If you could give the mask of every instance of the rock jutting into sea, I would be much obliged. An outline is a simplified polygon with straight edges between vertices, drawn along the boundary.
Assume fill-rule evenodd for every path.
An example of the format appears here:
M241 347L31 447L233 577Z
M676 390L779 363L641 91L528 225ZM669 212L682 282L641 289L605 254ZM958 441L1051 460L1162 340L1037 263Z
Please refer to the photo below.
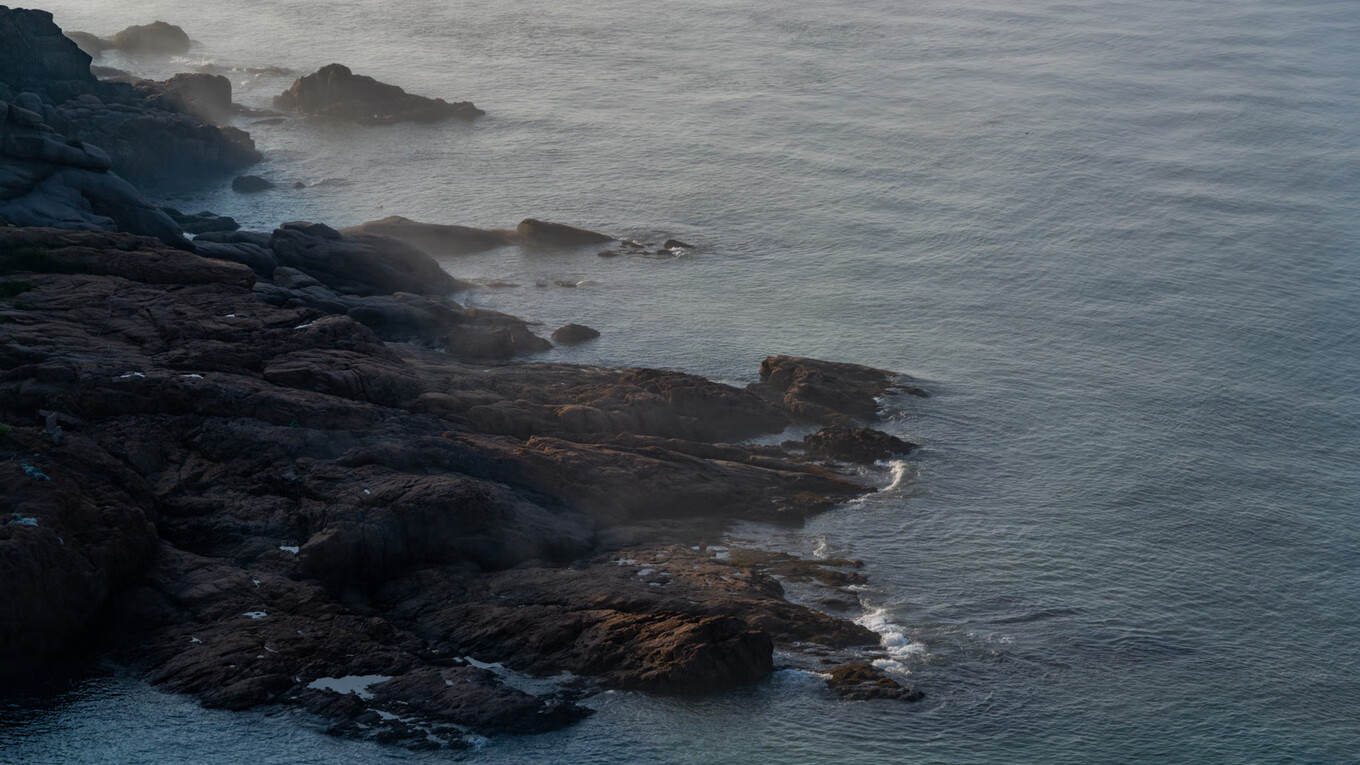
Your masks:
M485 114L470 102L449 103L441 99L435 99L409 94L400 87L379 82L373 78L355 74L342 64L330 64L309 75L298 78L288 90L273 99L274 107L281 111L369 124L389 124L408 121L433 122L451 118L469 120Z
M221 83L206 87L181 80L171 84L144 82L137 84L99 81L90 70L91 58L55 24L48 12L0 7L0 98L39 115L42 122L67 140L98 145L110 160L112 172L141 187L182 184L197 176L221 176L258 162L261 158L248 134L238 129L207 124L191 113L220 106ZM211 97L204 91L216 87Z
M154 138L169 123L186 125L210 147L217 127L150 105L144 93L88 77L89 59L41 11L0 10L0 355L0 676L67 665L78 656L108 655L156 685L228 710L275 704L305 709L329 721L331 733L417 747L463 746L466 734L529 733L561 728L589 714L582 697L611 687L665 694L705 693L757 682L780 664L826 675L830 689L849 698L913 700L920 694L864 663L883 656L873 630L790 597L782 583L816 588L843 613L858 608L859 562L706 546L736 520L792 524L875 489L837 461L875 459L913 446L871 428L884 395L926 392L886 370L789 356L765 358L760 382L741 388L676 371L538 363L528 357L552 347L519 318L457 302L473 285L449 274L427 250L468 251L499 241L537 247L581 247L615 239L597 232L529 218L512 233L388 220L339 231L315 221L283 223L271 231L240 231L234 220L206 212L189 215L150 203L98 145L142 128L98 116L115 95ZM804 441L765 447L744 442L810 424L828 426ZM515 673L562 680L537 696L515 688ZM599 335L587 327L571 324L554 334L562 343ZM146 145L124 147L134 167ZM163 181L184 164L157 166Z

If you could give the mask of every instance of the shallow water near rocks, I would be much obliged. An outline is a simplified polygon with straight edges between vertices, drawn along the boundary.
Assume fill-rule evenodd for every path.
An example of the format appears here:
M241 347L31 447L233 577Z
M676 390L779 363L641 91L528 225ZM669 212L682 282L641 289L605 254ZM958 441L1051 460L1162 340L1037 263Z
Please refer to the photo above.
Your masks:
M699 246L683 257L647 258L500 250L445 262L458 277L521 285L473 292L467 301L542 322L542 334L570 321L599 328L602 338L546 357L580 363L666 366L747 383L766 354L794 353L868 364L920 376L935 398L892 403L886 429L924 445L894 488L826 514L800 530L740 531L787 550L864 559L869 613L908 647L892 658L928 696L916 705L837 702L809 674L779 671L760 686L697 701L611 693L587 701L599 713L561 733L490 740L472 751L419 754L328 738L303 717L205 710L114 672L0 699L0 761L25 762L508 762L577 763L837 762L1347 762L1360 748L1360 389L1360 79L1360 5L1334 0L834 2L698 2L650 7L616 2L245 2L226 4L59 0L45 4L63 27L104 34L158 18L184 26L199 45L180 61L102 61L157 78L201 64L226 69L241 103L262 108L292 77L232 70L275 65L305 72L334 61L423 95L473 101L489 114L478 122L384 127L249 123L278 190L244 198L222 185L166 199L185 210L211 209L259 229L297 218L345 226L388 215L496 228L537 216L652 241L675 237Z

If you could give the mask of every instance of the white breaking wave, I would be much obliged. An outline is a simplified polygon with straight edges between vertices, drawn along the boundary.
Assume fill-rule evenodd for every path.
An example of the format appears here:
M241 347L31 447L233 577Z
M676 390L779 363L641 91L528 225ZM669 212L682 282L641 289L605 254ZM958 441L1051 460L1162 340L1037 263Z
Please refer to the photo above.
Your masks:
M909 672L906 661L924 656L928 650L923 643L914 642L909 639L903 627L890 620L886 608L879 607L870 609L855 622L880 635L881 645L889 657L874 661L873 666L880 669L905 674Z
M895 490L906 484L914 481L919 473L918 468L903 460L893 460L889 462L892 479L891 483L879 491L885 492Z

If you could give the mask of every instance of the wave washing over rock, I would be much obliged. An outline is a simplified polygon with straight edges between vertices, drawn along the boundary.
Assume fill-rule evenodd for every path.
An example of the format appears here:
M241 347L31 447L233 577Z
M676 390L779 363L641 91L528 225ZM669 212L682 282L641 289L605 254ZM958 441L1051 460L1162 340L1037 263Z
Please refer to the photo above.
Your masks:
M601 688L633 689L663 694L707 693L759 681L781 661L820 673L847 698L920 698L867 662L881 638L870 626L792 602L780 581L818 581L854 602L856 561L710 549L703 543L735 519L793 523L871 490L850 466L909 452L913 445L869 428L885 392L926 393L886 370L786 356L765 359L760 382L741 388L674 371L536 363L523 357L552 347L516 316L465 307L453 298L470 285L447 274L422 247L472 251L510 242L545 250L612 243L612 236L528 218L514 232L421 224L397 217L340 231L320 223L286 223L269 232L239 231L216 216L159 209L133 183L180 183L208 171L229 174L259 159L247 134L202 121L231 106L219 82L104 83L89 75L90 58L41 11L0 9L0 455L0 581L28 583L0 589L0 670L18 678L90 651L114 656L160 686L230 710L277 703L305 708L331 721L333 733L416 747L464 746L468 734L539 732L568 725L589 713L578 701ZM742 445L795 425L824 427L801 443ZM494 669L563 680L527 693ZM158 52L154 24L113 43ZM382 98L429 117L431 104L380 87ZM287 107L304 109L316 82L303 77ZM217 230L189 241L180 225L188 220Z

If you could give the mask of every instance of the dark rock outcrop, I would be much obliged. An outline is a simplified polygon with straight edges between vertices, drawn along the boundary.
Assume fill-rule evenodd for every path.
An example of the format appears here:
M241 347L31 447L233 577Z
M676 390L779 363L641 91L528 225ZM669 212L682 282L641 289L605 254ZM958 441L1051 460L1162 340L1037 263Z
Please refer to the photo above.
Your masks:
M97 58L107 51L115 48L114 44L110 41L90 33L79 31L65 31L65 36L75 42L79 48L93 58Z
M427 254L398 240L368 235L345 236L323 224L305 223L287 223L274 232L270 240L270 247L276 254L279 264L297 269L314 277L336 292L354 295L370 295L403 292L430 295L447 295L471 286L449 275Z
M341 233L346 235L361 234L383 236L403 241L434 255L458 255L488 250L512 244L512 233L499 230L488 230L464 226L422 223L399 216L385 218L342 229Z
M800 421L830 425L845 425L857 420L872 422L877 420L881 397L894 392L902 392L918 396L929 396L923 389L906 384L911 378L884 370L859 365L787 356L774 356L764 359L760 368L761 382L750 385L752 391L787 410Z
M850 462L867 463L889 459L894 456L908 454L918 446L875 429L851 427L843 425L831 425L807 436L802 441L809 455Z
M109 41L113 47L125 53L151 55L175 55L188 53L191 42L186 32L181 28L163 21L155 21L150 24L130 26L112 36Z
M552 333L552 340L560 344L573 345L600 337L599 331L587 326L573 323L559 328Z
M77 230L121 231L157 237L165 243L184 248L191 247L174 221L127 182L110 172L111 160L97 147L64 137L45 124L37 113L0 100L0 217L18 226L48 226Z
M186 178L225 174L258 162L261 158L248 134L232 127L215 127L179 111L179 96L165 97L166 86L158 83L132 84L100 81L90 72L91 57L60 31L48 12L0 7L0 97L41 115L43 122L68 139L100 147L111 161L113 171L137 186L183 184Z
M410 121L433 122L450 118L473 119L485 113L469 102L450 103L440 99L431 99L407 93L399 87L382 83L370 77L355 74L348 68L339 64L330 64L310 75L298 78L288 90L274 98L274 107L281 111L369 124L387 124Z
M0 664L6 668L101 633L115 638L120 655L160 685L226 709L292 703L336 721L334 733L413 743L472 731L541 731L568 724L586 713L573 703L529 697L458 657L471 656L535 675L577 674L584 685L695 694L755 681L771 670L774 645L813 657L873 644L878 637L861 626L787 601L776 575L837 588L862 581L841 562L736 554L725 560L666 540L712 535L733 519L798 520L867 489L778 449L727 443L786 427L791 414L756 394L677 372L477 361L384 341L360 316L386 305L446 312L472 333L484 317L435 297L341 293L365 273L384 279L378 237L346 237L320 224L290 224L269 235L241 231L204 236L198 256L125 234L0 227L0 315L0 447L23 457L0 474L0 565L40 577L32 589L0 595ZM299 295L342 304L330 312L309 305ZM215 258L223 253L256 258L252 267ZM421 269L399 257L396 275ZM316 277L284 262L314 265Z

